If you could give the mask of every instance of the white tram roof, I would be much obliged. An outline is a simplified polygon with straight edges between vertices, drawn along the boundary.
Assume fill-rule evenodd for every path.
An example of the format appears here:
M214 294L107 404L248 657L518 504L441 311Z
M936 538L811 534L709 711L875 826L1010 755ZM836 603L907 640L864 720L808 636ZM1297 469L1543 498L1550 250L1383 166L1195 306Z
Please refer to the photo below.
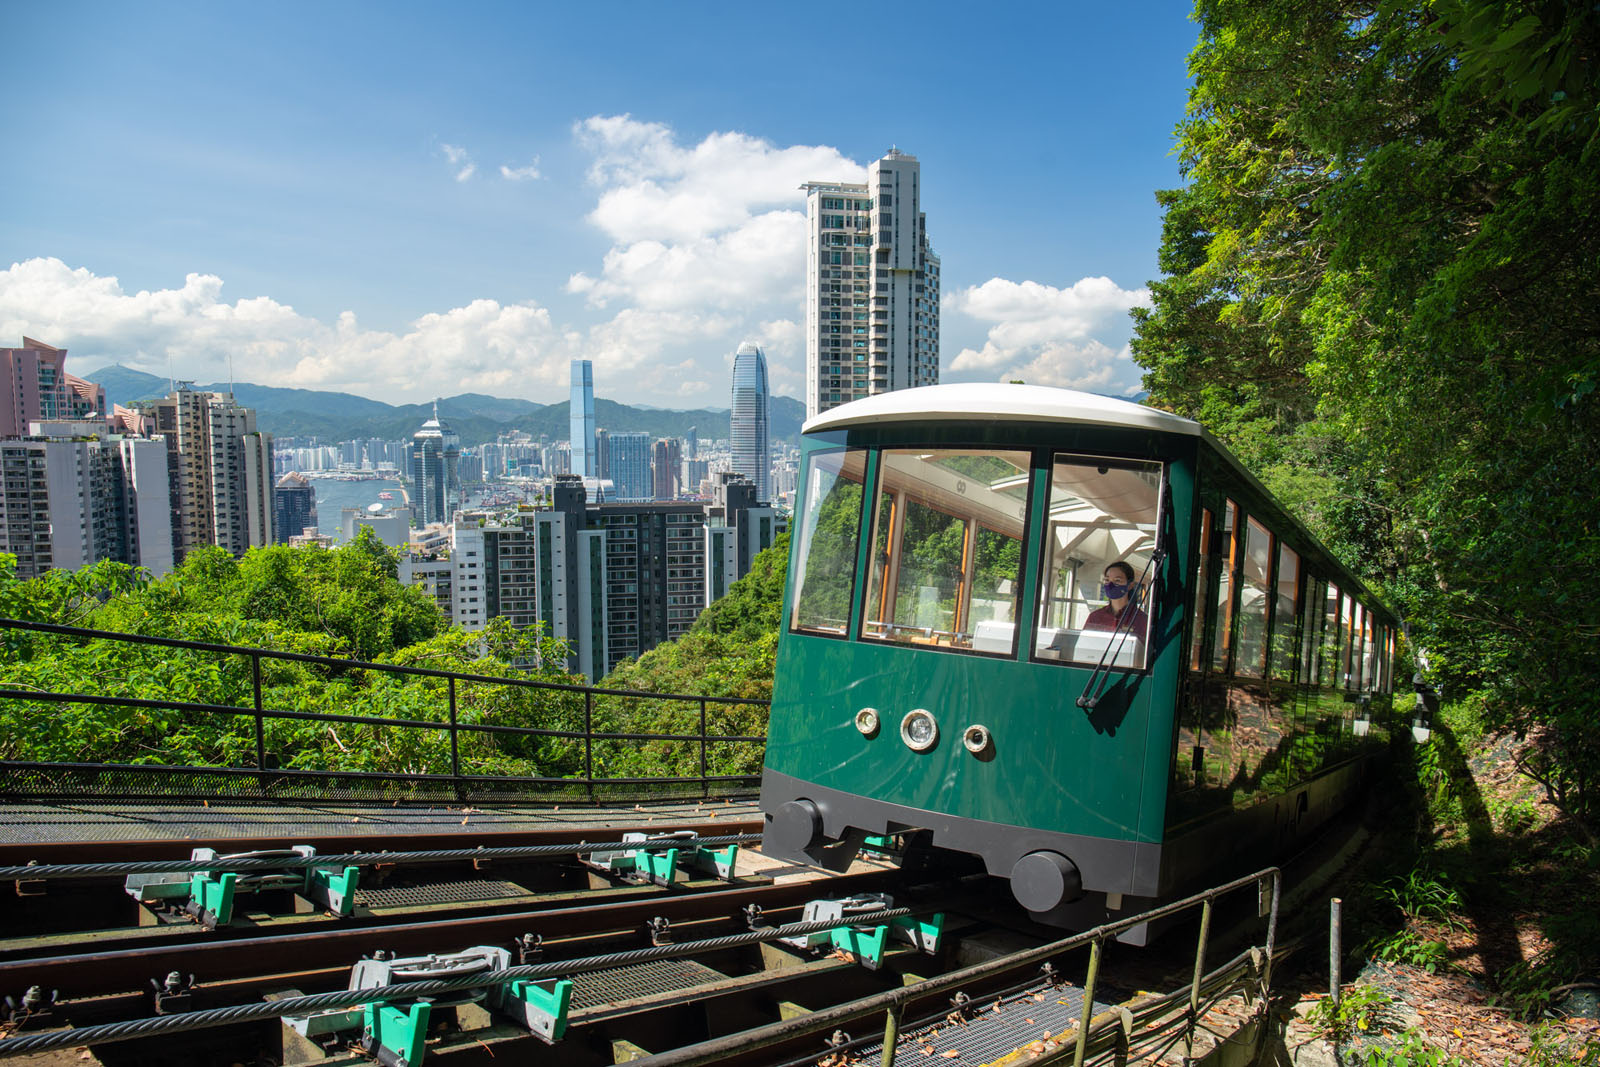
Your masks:
M806 420L802 433L866 425L955 419L1082 424L1121 427L1198 436L1203 432L1198 422L1139 404L1075 390L1000 383L965 383L935 385L883 393L847 403Z

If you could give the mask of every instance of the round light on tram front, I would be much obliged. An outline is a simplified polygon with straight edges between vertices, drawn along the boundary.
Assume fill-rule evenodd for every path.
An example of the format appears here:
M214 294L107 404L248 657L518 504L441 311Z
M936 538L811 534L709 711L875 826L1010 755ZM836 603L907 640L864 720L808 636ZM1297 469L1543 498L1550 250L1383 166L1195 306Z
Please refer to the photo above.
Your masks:
M981 725L974 724L968 727L963 734L963 743L967 750L975 755L981 755L989 749L992 743L992 737L987 728Z
M880 719L877 710L871 707L861 708L856 715L854 720L856 728L862 735L870 737L877 733L880 725Z
M922 752L931 749L938 741L938 726L932 714L924 709L915 709L904 716L900 728L900 734L905 744L914 751Z

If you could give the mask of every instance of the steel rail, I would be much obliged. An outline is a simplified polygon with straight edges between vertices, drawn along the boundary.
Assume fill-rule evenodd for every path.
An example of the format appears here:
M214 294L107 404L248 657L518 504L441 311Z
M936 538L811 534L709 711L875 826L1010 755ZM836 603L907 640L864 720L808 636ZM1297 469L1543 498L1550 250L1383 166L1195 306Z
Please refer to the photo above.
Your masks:
M0 768L10 771L27 770L46 772L79 771L94 773L192 774L247 777L253 779L275 779L316 778L428 783L453 786L486 784L555 785L587 790L591 787L646 785L659 787L672 782L757 782L760 776L759 772L686 778L596 777L547 777L524 775L453 774L416 772L382 772L351 770L201 766L170 764L82 763L32 761L0 761ZM639 735L644 740L661 739L663 735ZM238 796L239 801L258 800L262 797ZM252 709L244 709L242 714L253 715Z
M35 985L75 998L140 990L174 970L197 976L203 983L352 965L361 955L403 944L410 953L455 952L467 945L511 941L530 931L565 937L610 933L640 927L652 917L665 914L674 922L737 918L745 904L758 903L768 910L799 906L816 897L877 889L889 884L895 872L877 871L825 881L749 887L624 902L380 926L354 927L102 952L0 961L0 992L19 993Z
M546 980L656 960L688 957L789 937L832 930L841 926L879 925L916 914L912 908L897 908L850 916L844 924L837 919L783 925L698 941L548 963L519 966L449 979L399 984L376 989L348 990L258 1003L0 1039L0 1058L70 1047L91 1046L155 1035L164 1035L328 1010L348 1009L378 1002L404 1001L502 985L515 979Z
M553 828L524 825L510 828L495 826L496 811L474 815L464 828L460 820L470 813L455 810L447 823L433 823L434 830L407 825L403 816L387 826L394 809L344 808L344 826L286 836L209 837L201 830L192 837L143 838L127 840L37 841L0 841L0 863L15 867L26 863L74 865L85 855L115 855L127 861L146 856L152 861L187 861L194 847L211 847L222 853L288 848L299 843L342 852L365 851L382 843L393 851L433 851L444 845L462 846L463 839L485 843L485 847L517 847L550 844L578 844L589 832L620 836L626 832L661 833L662 826L646 821L646 813L610 811L615 820L592 825L568 824ZM673 830L690 829L704 835L757 832L762 824L760 818L737 814L713 819L688 813L656 812L651 818L671 818ZM381 827L381 833L348 832L350 812L358 815L362 825ZM228 818L227 808L192 809L194 816ZM271 800L241 798L240 804L271 804ZM620 821L624 815L635 821Z
M656 836L640 841L606 840L519 847L498 847L400 852L366 852L256 859L220 857L213 860L168 860L0 867L0 880L111 877L156 873L235 872L313 868L339 866L410 865L445 862L532 859L572 855L584 852L635 849L658 851L692 846L702 848L759 843L763 835L758 832L689 839Z

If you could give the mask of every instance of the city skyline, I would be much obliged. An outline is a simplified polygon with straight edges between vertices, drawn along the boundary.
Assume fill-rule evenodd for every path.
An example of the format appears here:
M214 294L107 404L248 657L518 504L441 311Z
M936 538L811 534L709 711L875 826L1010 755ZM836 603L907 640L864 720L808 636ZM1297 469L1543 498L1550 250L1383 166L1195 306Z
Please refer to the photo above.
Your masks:
M576 12L534 13L511 7L445 23L426 8L360 6L261 19L157 4L136 14L107 7L91 22L46 7L7 11L9 37L35 52L76 56L72 76L21 84L0 103L0 121L49 168L14 168L0 213L0 336L28 334L71 349L82 373L111 362L188 380L225 381L229 356L263 384L352 392L401 403L467 390L549 402L562 394L571 359L590 359L619 400L678 407L702 406L722 392L736 343L751 338L767 351L775 396L804 396L804 181L862 182L868 163L895 147L921 158L936 250L944 262L942 381L1025 379L1116 393L1137 387L1126 310L1145 301L1161 224L1153 191L1180 184L1170 139L1187 89L1183 61L1195 34L1184 11L1003 13L970 30L954 6L933 5L903 31L922 51L931 75L901 99L841 111L817 107L813 87L850 66L788 31L780 14L741 10L706 27L648 8L616 27ZM426 55L429 68L473 56L467 74L422 88L411 75ZM1006 55L1003 78L941 78L976 57ZM689 73L673 59L692 46L721 49L731 63Z

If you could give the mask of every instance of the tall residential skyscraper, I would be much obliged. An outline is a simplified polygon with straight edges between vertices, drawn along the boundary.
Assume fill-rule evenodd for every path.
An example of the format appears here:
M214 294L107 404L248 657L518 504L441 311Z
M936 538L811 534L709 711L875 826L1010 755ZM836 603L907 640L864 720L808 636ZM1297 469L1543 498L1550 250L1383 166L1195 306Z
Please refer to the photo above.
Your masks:
M103 421L34 420L29 436L0 439L0 551L15 554L19 578L34 578L53 568L76 569L106 559L146 567L157 578L173 569L167 445L160 437L144 438L113 434Z
M215 544L238 556L249 548L273 544L272 437L257 430L255 412L236 403L232 394L199 391L182 381L168 398L134 404L135 418L166 438L171 476L172 548L177 563L195 548Z
M420 525L449 522L459 502L460 490L458 467L460 449L459 436L439 418L437 400L433 409L433 416L414 434L410 468L414 497L412 505Z
M920 204L920 165L916 157L893 150L870 166L867 184L816 182L806 183L809 228L806 307L808 417L849 401L894 390L939 382L939 259L932 250Z
M651 439L649 434L642 432L609 432L608 437L608 472L614 488L615 501L648 501L653 498L654 490L651 467Z
M682 453L681 442L676 438L661 438L652 445L652 471L653 499L659 501L673 501L679 497L681 489L681 463Z
M306 528L315 528L318 524L315 487L299 472L288 472L280 478L274 488L274 523L278 544L288 544L291 536L300 536Z
M0 348L0 438L27 435L32 421L100 419L106 416L104 388L66 373L64 367L66 351L24 336L22 348Z
M588 360L571 360L571 386L569 410L570 422L570 441L572 473L581 477L595 478L601 476L595 457L595 439L596 429L594 403L592 362Z
M761 348L750 342L740 344L735 355L732 377L732 402L730 426L731 458L732 470L748 479L756 488L758 501L770 501L770 461L768 407L768 378L766 361Z

